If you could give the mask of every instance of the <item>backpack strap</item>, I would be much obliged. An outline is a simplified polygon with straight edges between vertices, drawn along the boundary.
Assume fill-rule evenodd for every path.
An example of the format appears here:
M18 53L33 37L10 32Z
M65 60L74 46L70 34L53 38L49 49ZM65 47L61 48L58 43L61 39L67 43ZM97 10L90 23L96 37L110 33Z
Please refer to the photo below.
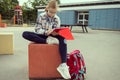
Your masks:
M78 62L80 66L79 73L79 78L80 80L84 80L84 75L86 72L86 68L83 55L81 53L77 53L78 61L80 62Z

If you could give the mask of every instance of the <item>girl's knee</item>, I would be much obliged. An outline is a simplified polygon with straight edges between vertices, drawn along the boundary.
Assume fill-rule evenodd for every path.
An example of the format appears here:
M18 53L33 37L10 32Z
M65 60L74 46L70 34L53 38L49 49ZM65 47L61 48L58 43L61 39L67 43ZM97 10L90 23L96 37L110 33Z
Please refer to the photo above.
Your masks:
M64 40L64 44L67 44L67 42L65 38Z
M62 43L67 44L67 42L65 38L61 38L59 41Z
M27 38L29 33L30 32L26 31L22 33L22 37L26 38L26 36Z

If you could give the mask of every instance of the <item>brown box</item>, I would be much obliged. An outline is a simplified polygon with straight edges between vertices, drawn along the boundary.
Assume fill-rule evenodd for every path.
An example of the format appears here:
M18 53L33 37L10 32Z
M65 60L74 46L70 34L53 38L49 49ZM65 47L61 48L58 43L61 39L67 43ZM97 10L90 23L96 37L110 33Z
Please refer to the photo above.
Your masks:
M61 78L61 75L58 73L57 68L61 62L61 60L59 52L58 45L46 44L40 44L30 43L28 47L29 49L28 48L29 61L28 59L29 63L29 78L40 78L45 79L50 78L48 79L52 78L50 79L55 78Z

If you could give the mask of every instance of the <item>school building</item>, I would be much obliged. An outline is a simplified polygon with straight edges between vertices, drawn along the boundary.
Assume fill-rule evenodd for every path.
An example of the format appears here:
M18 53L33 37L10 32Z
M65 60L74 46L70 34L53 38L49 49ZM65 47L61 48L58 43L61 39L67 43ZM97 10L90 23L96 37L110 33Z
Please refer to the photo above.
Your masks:
M57 13L61 20L61 24L72 25L79 24L88 25L89 28L94 29L101 29L116 30L120 30L120 2L119 0L109 1L111 0L107 1L109 0L105 1L99 1L89 2L79 3L65 4L61 4L60 7L59 12ZM43 11L44 11L45 6L37 6L38 11L38 15Z

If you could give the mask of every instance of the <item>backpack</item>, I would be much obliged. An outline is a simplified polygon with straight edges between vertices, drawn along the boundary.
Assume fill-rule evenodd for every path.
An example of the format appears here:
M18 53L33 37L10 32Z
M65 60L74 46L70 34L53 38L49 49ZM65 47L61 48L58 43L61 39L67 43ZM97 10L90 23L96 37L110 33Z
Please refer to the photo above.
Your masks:
M71 52L72 53L67 54L67 65L69 66L69 70L71 77L71 79L69 80L84 80L84 75L86 72L86 68L83 56L80 52L79 50L75 50Z

